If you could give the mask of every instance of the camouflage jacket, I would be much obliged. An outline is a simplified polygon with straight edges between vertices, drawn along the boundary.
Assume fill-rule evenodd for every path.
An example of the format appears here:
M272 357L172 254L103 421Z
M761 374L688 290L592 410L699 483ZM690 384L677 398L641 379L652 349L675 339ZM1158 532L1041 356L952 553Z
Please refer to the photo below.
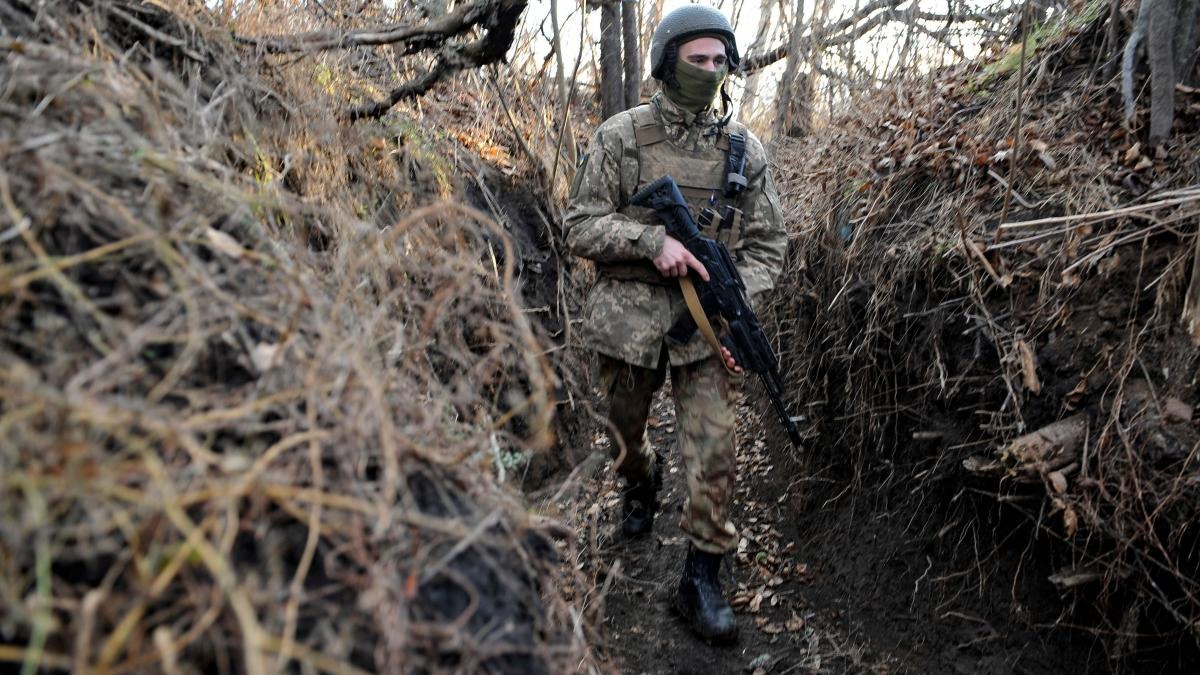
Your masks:
M632 195L661 175L647 175L642 164L650 164L652 173L672 164L647 160L647 148L639 148L635 136L635 113L627 110L608 119L596 131L574 181L564 226L568 247L575 254L603 265L614 263L646 265L661 252L666 230L652 211L629 206ZM657 367L666 332L687 309L677 282L658 284L614 278L601 272L589 294L583 316L584 339L589 348L632 365ZM745 175L749 183L738 203L743 212L740 242L734 253L751 303L772 287L781 268L787 242L778 197L763 144L741 124L731 121L725 130L742 134L747 138ZM666 148L679 168L681 158L690 164L711 164L721 176L726 152L718 147L717 119L711 109L694 116L675 105L659 91L649 104L666 134ZM698 333L685 345L668 347L668 360L673 366L691 363L713 355L711 348ZM694 216L705 201L688 198Z

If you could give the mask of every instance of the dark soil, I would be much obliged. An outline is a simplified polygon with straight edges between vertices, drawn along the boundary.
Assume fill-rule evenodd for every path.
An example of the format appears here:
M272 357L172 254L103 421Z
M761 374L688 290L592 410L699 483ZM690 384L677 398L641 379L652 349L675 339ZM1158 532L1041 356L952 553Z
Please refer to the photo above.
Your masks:
M726 558L721 581L738 614L740 636L736 646L712 646L693 636L672 605L688 544L678 524L686 494L684 467L675 442L673 404L666 390L657 397L650 418L650 443L666 457L662 504L650 536L631 541L624 538L615 525L620 506L619 484L607 470L602 477L598 502L605 513L599 539L602 565L614 571L606 599L607 646L616 665L625 673L842 672L871 669L861 646L847 639L836 624L838 611L812 602L819 579L814 573L809 558L798 553L800 544L788 533L789 496L799 483L797 469L787 450L771 458L760 435L751 435L759 425L755 416L742 408L734 518L743 537L736 553ZM890 669L881 661L878 670Z
M1087 634L1059 626L1061 602L1047 578L1054 570L1038 568L1031 550L1040 544L1018 523L982 523L926 534L907 508L887 513L887 495L865 497L824 480L810 475L787 444L765 443L756 414L742 408L735 520L745 539L721 575L729 598L770 591L757 608L735 601L741 637L734 647L714 647L694 637L671 607L687 544L677 523L686 492L682 462L675 445L673 405L664 393L655 401L650 424L651 443L667 455L663 503L650 538L627 541L614 525L619 508L618 482L604 472L597 502L604 513L599 546L602 565L615 570L606 599L607 646L616 665L625 673L725 673L729 672L1026 673L1107 672L1111 669L1098 642ZM1004 541L989 543L985 526L1015 533ZM970 569L977 551L993 570ZM945 522L944 514L929 514L930 522ZM996 520L1016 516L996 510ZM993 547L991 556L975 546Z

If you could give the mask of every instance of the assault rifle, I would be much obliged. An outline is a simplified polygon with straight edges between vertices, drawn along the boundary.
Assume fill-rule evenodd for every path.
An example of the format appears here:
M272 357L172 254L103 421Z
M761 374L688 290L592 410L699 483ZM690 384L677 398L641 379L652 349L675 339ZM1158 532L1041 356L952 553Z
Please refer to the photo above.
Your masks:
M674 179L667 174L633 196L630 202L636 206L652 208L665 224L667 233L682 243L692 255L702 263L709 275L708 283L696 278L695 284L701 307L710 320L715 319L726 329L720 341L732 354L737 364L760 377L776 412L792 443L798 450L801 446L801 439L794 419L788 413L782 399L782 387L777 358L757 318L745 298L745 285L724 243L702 235ZM672 327L667 336L669 341L681 344L690 339L698 328L690 312L686 312ZM705 209L704 217L713 218L712 209Z

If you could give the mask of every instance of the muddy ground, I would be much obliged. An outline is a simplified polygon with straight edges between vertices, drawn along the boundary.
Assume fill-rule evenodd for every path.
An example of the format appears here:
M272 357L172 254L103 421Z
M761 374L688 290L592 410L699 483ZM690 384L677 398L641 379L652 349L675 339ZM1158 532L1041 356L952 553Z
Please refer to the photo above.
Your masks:
M740 639L734 647L712 647L693 637L671 606L687 544L677 524L686 492L682 462L675 443L673 405L665 391L656 399L650 422L651 443L665 453L667 469L661 509L650 538L625 540L615 525L619 507L618 485L605 466L594 483L595 547L599 554L600 579L610 586L605 599L607 643L614 664L624 673L844 673L1026 673L1105 672L1112 670L1099 643L1085 632L1047 628L1065 619L1055 612L1060 605L1043 569L1023 569L1020 583L1012 585L1013 565L1031 564L1029 555L1006 555L1002 546L993 557L995 584L979 582L979 570L963 569L943 533L923 533L920 523L887 515L884 494L866 498L807 474L801 458L784 444L766 438L759 417L742 406L735 519L744 538L722 575L738 616ZM1028 548L1019 528L1004 546ZM606 440L597 437L594 449L606 452Z

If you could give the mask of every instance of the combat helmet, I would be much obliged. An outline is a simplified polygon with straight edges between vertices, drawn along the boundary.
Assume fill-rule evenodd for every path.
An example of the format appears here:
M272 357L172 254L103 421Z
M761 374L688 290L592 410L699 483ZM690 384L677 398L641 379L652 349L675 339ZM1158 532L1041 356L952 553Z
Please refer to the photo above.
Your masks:
M732 25L724 14L716 9L705 5L689 4L674 10L666 15L657 26L652 37L650 54L651 76L662 81L665 75L667 47L672 44L678 44L692 37L711 35L719 38L725 43L728 66L731 72L738 70L740 60Z

